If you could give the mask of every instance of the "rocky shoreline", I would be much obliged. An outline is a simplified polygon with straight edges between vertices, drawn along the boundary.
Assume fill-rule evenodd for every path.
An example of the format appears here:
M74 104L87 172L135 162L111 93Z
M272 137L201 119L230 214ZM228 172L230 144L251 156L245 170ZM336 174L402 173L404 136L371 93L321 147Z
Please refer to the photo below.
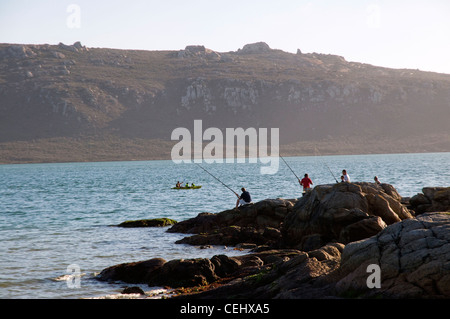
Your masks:
M145 284L170 288L177 293L171 298L245 298L286 299L309 298L450 298L450 187L426 187L421 194L408 198L402 198L392 185L368 183L340 183L317 186L309 193L298 199L268 199L252 204L216 213L201 213L196 217L173 224L167 231L188 235L177 243L195 245L206 248L210 245L223 245L252 248L248 254L237 256L216 255L211 258L181 259L167 261L159 258L138 262L121 264L106 268L96 277L100 281L119 281L131 284Z

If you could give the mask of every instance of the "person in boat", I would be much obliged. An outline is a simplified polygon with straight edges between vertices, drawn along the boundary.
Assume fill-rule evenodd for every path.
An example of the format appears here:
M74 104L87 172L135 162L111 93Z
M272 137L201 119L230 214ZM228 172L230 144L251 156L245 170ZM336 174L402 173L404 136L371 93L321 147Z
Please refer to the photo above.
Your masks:
M190 188L189 183L186 183L185 188Z
M177 180L176 187L177 188L181 188L181 183L178 181Z
M191 188L195 188L195 184L193 182L191 185Z
M299 182L302 187L303 185L303 195L308 192L311 191L311 186L313 183L311 179L309 178L308 174L305 174L303 179Z
M346 182L351 182L350 177L346 170L345 169L342 171L343 181Z
M242 193L241 196L236 195L238 198L236 204L236 208L238 208L238 206L241 206L249 204L252 202L251 196L249 192L243 187L244 188L241 188Z

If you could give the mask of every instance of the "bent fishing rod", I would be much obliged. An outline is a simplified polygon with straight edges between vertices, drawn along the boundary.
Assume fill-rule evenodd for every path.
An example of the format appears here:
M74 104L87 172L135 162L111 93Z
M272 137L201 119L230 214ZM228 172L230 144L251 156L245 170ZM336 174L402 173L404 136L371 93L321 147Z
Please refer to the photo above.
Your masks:
M200 165L199 164L194 162L194 164L195 164L201 168L203 170L210 175L215 179L220 182L220 183L231 191L238 197L240 196L237 193L224 183L212 174Z
M285 160L280 154L279 156L284 162L291 171L295 176L298 180L300 183L300 179L293 170L288 164Z
M322 164L324 164L325 165L335 180L337 184L338 182L338 181L333 173L329 167L326 162L322 161L321 160ZM318 153L320 157L321 156L319 151L318 151L316 147L315 146L316 156Z

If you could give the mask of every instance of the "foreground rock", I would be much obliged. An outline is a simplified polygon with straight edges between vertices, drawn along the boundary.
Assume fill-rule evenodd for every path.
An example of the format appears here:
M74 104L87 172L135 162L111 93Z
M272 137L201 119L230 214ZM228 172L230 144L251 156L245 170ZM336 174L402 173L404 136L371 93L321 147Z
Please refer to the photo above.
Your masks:
M336 243L332 243L317 250L308 253L304 252L291 256L291 258L279 261L264 268L261 268L250 275L237 278L219 287L201 293L180 296L177 298L186 298L223 299L227 298L242 299L266 299L319 298L335 298L334 283L331 274L339 268L341 254L344 245Z
M359 298L450 298L450 213L427 213L414 218L392 224L373 237L344 245L340 243L330 243L318 249L307 252L286 249L274 250L234 257L219 255L209 259L181 259L169 261L155 259L134 263L128 263L110 267L101 272L97 279L104 280L123 281L129 283L146 283L151 286L188 287L202 287L203 292L179 296L179 298ZM371 273L367 271L369 265L375 265L380 267L379 288L370 288L367 283Z
M384 297L405 298L432 298L441 297L450 298L450 213L426 213L414 219L406 220L388 227L377 235L366 240L349 244L345 247L341 262L340 275L345 277L336 284L337 294L351 291L361 296L369 297L375 295L380 295ZM367 267L371 264L379 265L381 269L381 288L372 290L367 288Z
M156 258L141 262L127 263L121 264L104 269L97 277L98 280L105 281L119 281L136 284L139 283L145 283L151 286L168 286L173 288L201 286L210 284L225 278L235 278L243 277L258 271L275 263L288 260L298 255L304 253L296 250L273 250L269 251L251 254L243 256L229 257L225 255L217 255L211 258L179 259L168 261L160 258Z
M387 227L376 236L346 245L342 250L343 244L329 244L317 250L300 254L284 262L280 262L273 268L262 271L255 275L236 279L223 286L202 293L184 296L190 298L268 298L280 298L284 299L295 298L450 298L450 214L442 213L427 213L416 218L405 220ZM377 265L381 268L380 288L369 288L367 282L372 273L367 271L367 267L372 264Z

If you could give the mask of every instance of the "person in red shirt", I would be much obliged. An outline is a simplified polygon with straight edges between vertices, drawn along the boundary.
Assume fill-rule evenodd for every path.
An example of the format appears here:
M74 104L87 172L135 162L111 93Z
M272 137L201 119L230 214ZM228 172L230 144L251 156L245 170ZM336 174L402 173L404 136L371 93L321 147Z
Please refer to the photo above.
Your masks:
M311 190L311 186L313 183L311 179L309 178L308 174L305 174L303 179L300 181L300 185L303 186L303 195L309 191Z

